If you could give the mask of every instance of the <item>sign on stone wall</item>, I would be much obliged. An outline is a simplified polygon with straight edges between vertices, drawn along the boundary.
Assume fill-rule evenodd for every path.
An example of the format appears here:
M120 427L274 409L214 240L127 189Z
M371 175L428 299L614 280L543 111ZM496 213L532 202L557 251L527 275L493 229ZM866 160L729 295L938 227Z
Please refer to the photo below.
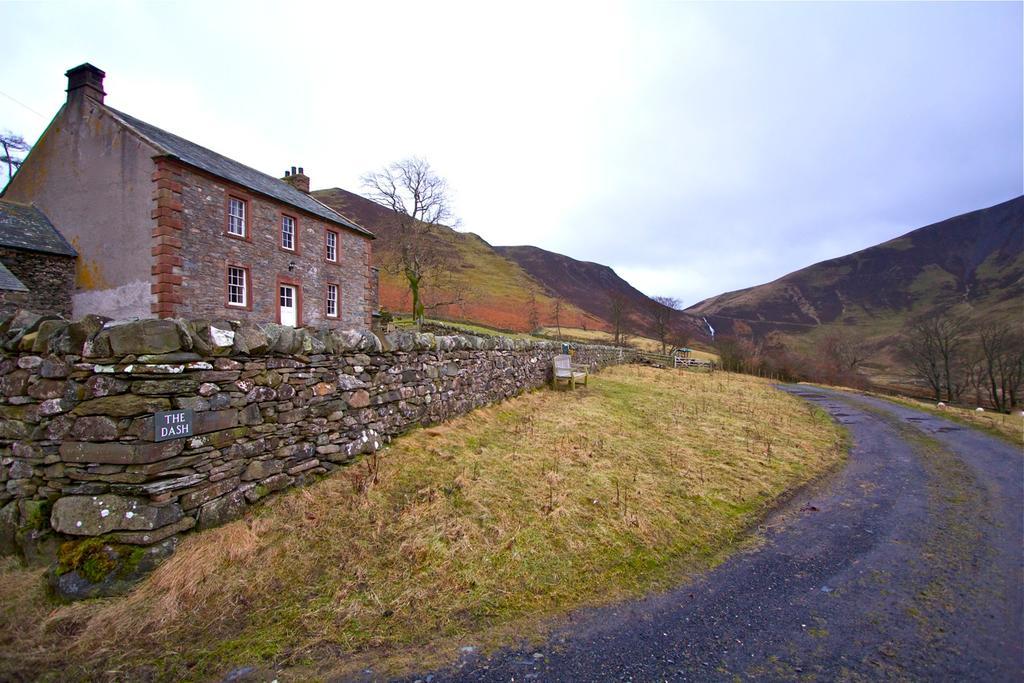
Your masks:
M154 441L159 442L193 435L193 412L191 409L156 412L154 418Z

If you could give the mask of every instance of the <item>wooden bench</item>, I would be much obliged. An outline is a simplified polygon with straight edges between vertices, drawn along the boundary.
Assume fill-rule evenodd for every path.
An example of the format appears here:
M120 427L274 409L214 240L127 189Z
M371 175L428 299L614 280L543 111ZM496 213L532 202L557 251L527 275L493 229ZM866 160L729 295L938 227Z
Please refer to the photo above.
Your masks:
M588 379L588 369L586 365L580 364L575 364L571 362L571 356L564 354L554 355L553 362L552 389L556 386L558 382L563 381L567 383L571 389L575 389L577 383L582 382L586 387Z

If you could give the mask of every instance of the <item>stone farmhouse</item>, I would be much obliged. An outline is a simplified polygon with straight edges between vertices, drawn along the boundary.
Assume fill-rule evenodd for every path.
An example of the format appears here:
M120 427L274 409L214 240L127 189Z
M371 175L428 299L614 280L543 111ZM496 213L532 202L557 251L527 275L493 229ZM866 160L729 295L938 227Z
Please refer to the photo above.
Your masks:
M32 304L78 317L91 313L117 318L176 317L276 322L297 327L307 325L368 330L376 303L376 282L371 260L373 234L310 196L309 177L294 167L281 178L270 176L105 105L104 72L88 63L67 71L67 99L1 196L0 285L6 299L27 298ZM73 290L64 295L33 296L34 284L9 249L76 258ZM42 235L46 224L59 233L45 244L61 246L44 250L38 239L19 246L8 244L3 235L17 234L19 223Z

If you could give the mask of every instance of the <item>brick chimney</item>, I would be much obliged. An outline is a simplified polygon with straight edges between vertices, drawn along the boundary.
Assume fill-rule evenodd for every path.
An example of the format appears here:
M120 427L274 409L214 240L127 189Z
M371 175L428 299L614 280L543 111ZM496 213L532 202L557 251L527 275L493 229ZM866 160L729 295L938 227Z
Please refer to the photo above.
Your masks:
M286 171L282 180L299 190L308 194L310 191L310 178L304 174L304 168L292 166L290 171Z
M68 80L67 95L68 101L83 95L103 104L105 93L103 89L103 83L105 72L88 63L84 63L67 71L65 75Z

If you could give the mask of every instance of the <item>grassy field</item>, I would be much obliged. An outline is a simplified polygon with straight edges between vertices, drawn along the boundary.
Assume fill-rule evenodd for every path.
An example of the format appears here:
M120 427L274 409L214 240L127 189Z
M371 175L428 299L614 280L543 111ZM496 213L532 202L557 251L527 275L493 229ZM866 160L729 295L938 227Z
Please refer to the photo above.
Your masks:
M0 679L32 678L215 679L236 666L253 665L278 673L281 680L322 678L372 664L377 674L442 665L468 643L487 649L542 635L550 620L575 608L628 598L667 587L717 563L747 537L746 532L780 496L835 466L845 455L843 431L822 412L751 377L720 372L712 374L628 366L602 371L586 389L533 392L439 426L412 431L382 452L303 489L269 499L244 520L185 537L177 553L128 596L57 607L45 597L41 571L22 569L9 559L0 568Z
M567 340L611 344L614 339L613 334L602 330L563 327L561 329L562 337ZM654 339L636 336L629 336L628 343L632 346L643 351L661 353L661 342ZM714 361L718 360L717 354L705 351L694 349L691 355L695 359ZM555 337L558 333L558 329L553 327L545 327L539 331L546 336Z
M536 339L536 337L527 333L509 332L474 323L427 318L426 322L439 324L472 334L492 336L496 335L524 339ZM588 343L611 344L614 338L611 333L600 330L577 328L561 327L562 340ZM628 341L631 346L640 350L660 353L662 345L658 341L643 337L631 336ZM697 349L692 349L691 357L701 360L718 361L719 356L714 353ZM401 328L410 328L414 326L412 318L408 316L395 316L395 326ZM559 329L552 327L544 327L539 330L542 339L557 339Z
M1018 410L1015 414L1006 414L993 411L978 412L974 409L955 406L947 406L939 409L934 401L924 401L911 398L880 395L880 397L957 422L980 429L1001 437L1015 444L1024 446L1024 418Z
M498 329L474 323L429 318L425 318L425 322L439 325L454 329L469 334L487 336L498 336L531 340L536 339L532 335L522 332L513 332ZM397 329L411 329L417 326L412 318L412 316L395 316L394 323Z
M423 292L424 301L429 307L433 302L454 300L453 289L462 292L460 304L428 309L428 315L474 321L504 329L526 331L530 329L530 310L535 307L538 320L552 320L555 301L545 293L545 289L518 265L494 252L493 248L475 234L459 232L445 228L437 231L434 236L440 248L451 257L450 268L443 278L426 281ZM411 300L405 280L385 269L380 270L380 304L393 311L411 312ZM562 301L560 314L563 321L579 321L583 324L600 324L598 319L568 302ZM376 263L387 263L386 252L378 253L375 248ZM384 249L386 245L380 243L377 247Z

